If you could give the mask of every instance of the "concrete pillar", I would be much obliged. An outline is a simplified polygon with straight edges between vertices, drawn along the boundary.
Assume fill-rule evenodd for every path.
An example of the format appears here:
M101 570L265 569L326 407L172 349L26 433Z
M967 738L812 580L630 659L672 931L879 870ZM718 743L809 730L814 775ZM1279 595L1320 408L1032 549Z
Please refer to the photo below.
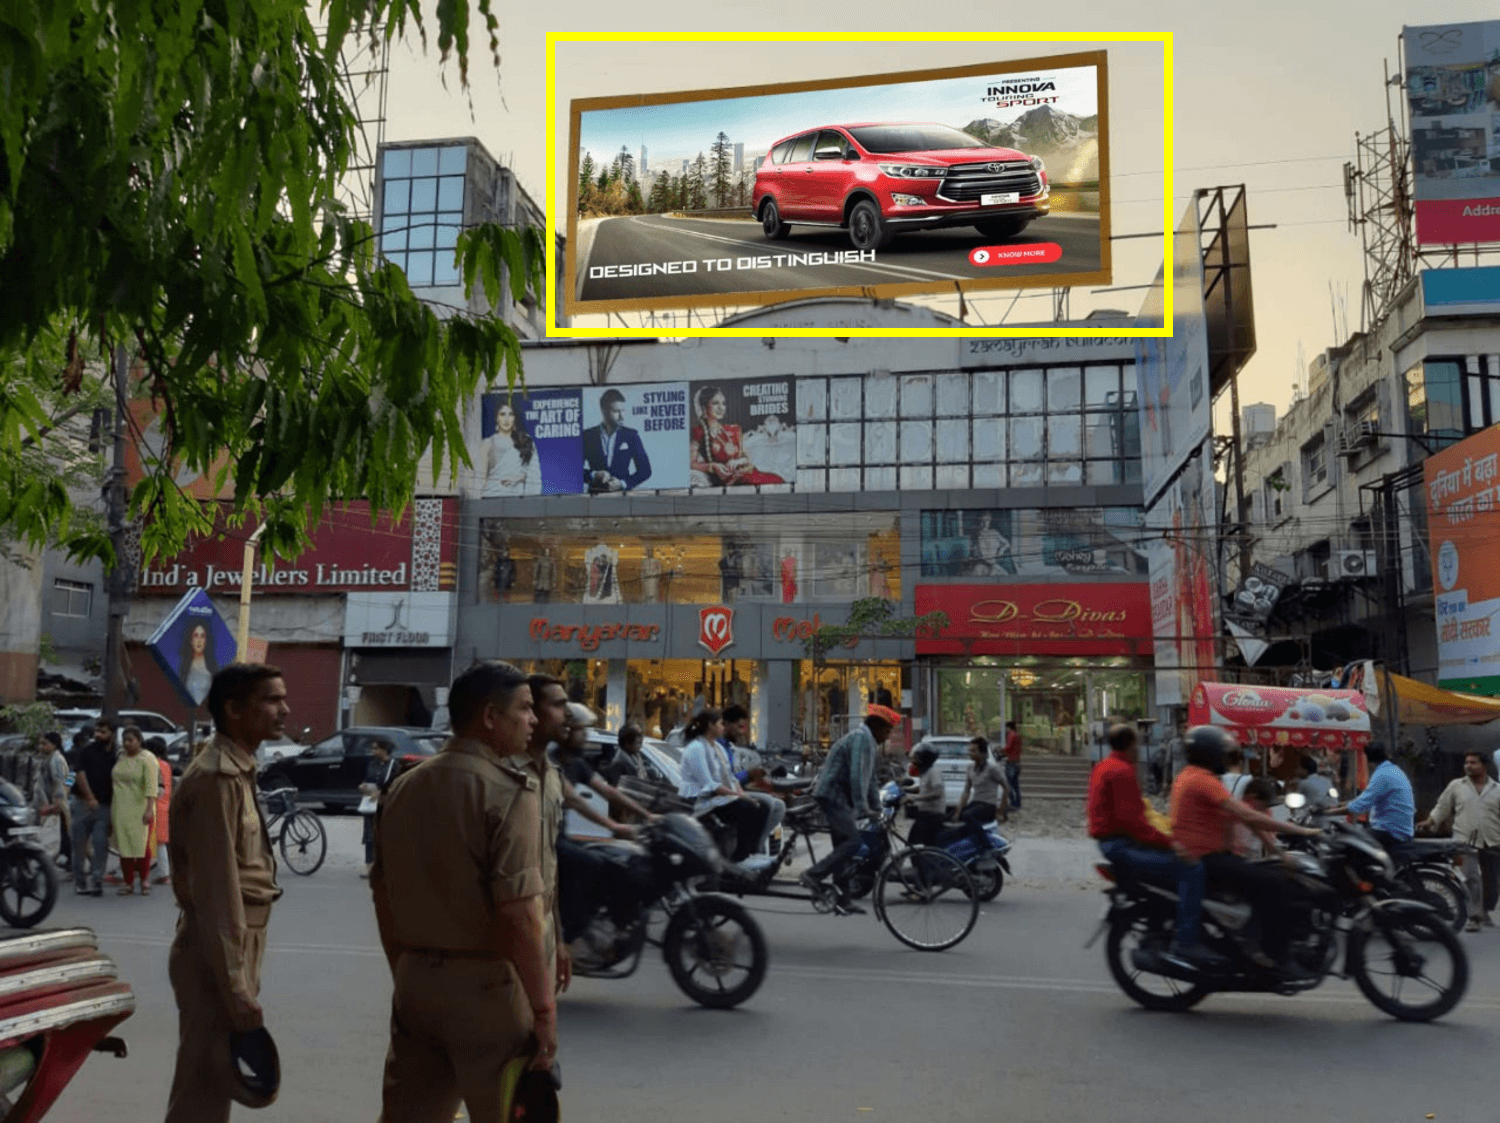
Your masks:
M621 659L608 660L606 691L606 713L604 717L604 727L615 732L625 723L627 700L627 671L628 661Z
M764 685L756 702L757 712L764 705L764 740L760 742L763 748L774 750L786 750L792 747L792 727L795 704L793 693L793 662L789 660L772 660L765 663Z

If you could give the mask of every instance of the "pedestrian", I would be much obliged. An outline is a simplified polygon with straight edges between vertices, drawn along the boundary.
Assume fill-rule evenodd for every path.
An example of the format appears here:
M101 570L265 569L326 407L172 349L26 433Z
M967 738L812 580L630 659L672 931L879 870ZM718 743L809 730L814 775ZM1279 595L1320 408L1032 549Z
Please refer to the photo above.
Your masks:
M1021 809L1020 773L1022 745L1016 722L1008 721L1005 727L1007 732L1003 746L1004 764L1011 809L1017 810Z
M149 895L150 887L147 856L150 830L155 821L160 776L158 759L145 748L142 731L136 725L127 725L122 734L122 750L112 772L113 795L111 820L114 840L121 859L122 883L117 892L120 896L134 895L134 882L139 879L142 895Z
M981 850L989 847L986 825L996 819L1008 802L1008 787L1002 766L991 758L987 740L980 735L970 739L968 750L970 764L966 772L965 785L957 806L956 815L959 821L968 824L978 843L982 840Z
M58 864L66 870L72 867L71 825L67 779L69 768L67 760L62 751L62 737L57 731L46 731L38 740L42 769L42 805L39 810L39 820L55 817L59 819L59 839Z
M1460 855L1468 885L1470 910L1467 931L1478 931L1481 925L1493 926L1492 914L1500 894L1500 784L1489 777L1484 757L1479 751L1465 754L1463 765L1464 774L1447 785L1428 817L1417 828L1442 834L1451 831L1453 838L1474 848L1476 852Z
M365 776L359 788L362 798L359 808L363 821L364 866L359 875L363 878L368 878L375 854L375 815L379 800L394 780L398 772L398 763L393 757L393 746L389 741L378 738L371 743L371 759L367 765Z
M111 820L110 804L113 797L113 770L116 762L115 723L107 718L102 718L94 724L91 738L77 751L74 762L75 783L71 808L73 839L75 893L101 897L104 872L109 856L108 843Z
M180 912L169 957L169 976L179 1010L179 1042L165 1123L226 1123L238 1079L229 1062L231 1033L262 1029L265 1020L258 998L267 927L273 903L280 895L270 840L258 808L254 752L262 741L282 737L289 706L282 671L270 665L233 663L215 673L206 700L216 732L189 763L169 805L172 887Z
M457 676L448 697L454 735L436 755L394 781L377 811L376 853L371 882L380 936L394 979L389 1043L385 1061L381 1123L453 1120L461 1103L474 1123L499 1123L503 1106L503 1069L514 1058L533 1052L532 1069L550 1069L557 1049L556 965L544 956L545 887L541 863L542 825L538 779L522 758L537 721L526 676L510 664L486 660Z
M170 883L170 864L169 847L170 831L169 822L171 795L174 783L171 766L165 755L158 756L160 780L159 793L156 806L153 844L155 849L154 884L164 885Z
M1220 779L1230 796L1237 799L1244 799L1245 790L1252 777L1246 773L1243 750L1237 745L1226 750L1224 755L1225 771Z
M843 884L843 875L850 860L858 850L860 841L856 810L873 819L879 816L876 766L881 750L901 716L896 711L876 705L869 707L864 723L835 742L824 761L811 791L829 826L832 848L826 856L801 875L800 882L815 893L823 894L826 881L831 881L836 894L835 902L839 912L862 913L863 909L851 901Z

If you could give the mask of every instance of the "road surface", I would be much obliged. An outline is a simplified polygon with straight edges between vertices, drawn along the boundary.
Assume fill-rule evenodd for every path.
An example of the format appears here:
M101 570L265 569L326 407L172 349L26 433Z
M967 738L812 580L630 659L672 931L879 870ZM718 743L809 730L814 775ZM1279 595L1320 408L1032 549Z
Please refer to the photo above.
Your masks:
M602 220L593 232L592 242L583 241L587 261L578 262L579 299L586 301L640 299L917 283L945 286L957 280L992 279L1068 271L1091 272L1100 268L1098 216L1063 214L1036 220L1022 235L999 244L1006 246L1055 243L1063 248L1059 263L982 267L971 264L967 255L977 247L996 244L969 226L902 234L870 262L759 267L748 259L784 255L820 254L857 256L843 230L794 226L786 240L767 242L758 224L748 220L672 218L660 215L632 216ZM676 268L694 271L640 276L606 276L603 271L644 264L680 263Z
M926 954L902 948L873 917L819 917L797 902L755 902L773 959L762 990L738 1011L698 1009L675 989L658 954L627 981L579 980L560 1005L564 1116L575 1121L734 1123L860 1121L1175 1123L1179 1120L1249 1123L1273 1119L1407 1123L1492 1123L1497 1116L1487 1063L1500 1047L1500 930L1465 937L1475 971L1467 999L1449 1018L1430 1026L1398 1024L1378 1013L1349 984L1333 981L1300 998L1215 996L1188 1015L1159 1015L1137 1010L1110 983L1100 948L1082 949L1103 901L1087 880L1089 847L1020 840L1016 844L1017 878L983 914L971 938L948 953ZM282 1055L285 1088L277 1104L259 1113L235 1108L235 1119L277 1123L370 1123L377 1117L390 988L365 885L357 876L357 818L329 818L336 845L328 866L309 879L282 875L287 891L272 917L263 1000ZM91 924L139 995L139 1010L118 1031L131 1047L128 1060L92 1056L48 1122L153 1121L164 1114L177 1031L165 960L176 910L160 891L147 900L65 896L49 924Z

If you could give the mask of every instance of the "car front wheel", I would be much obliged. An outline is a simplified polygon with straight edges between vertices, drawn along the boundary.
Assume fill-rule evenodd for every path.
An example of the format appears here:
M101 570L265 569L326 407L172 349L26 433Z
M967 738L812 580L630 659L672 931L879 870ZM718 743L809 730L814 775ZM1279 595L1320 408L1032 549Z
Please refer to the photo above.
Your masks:
M769 240L781 240L788 237L790 226L781 220L778 207L774 199L767 198L763 203L760 214L764 236Z
M851 210L848 224L849 238L856 249L863 251L879 250L887 247L894 237L894 232L886 226L877 205L868 200L860 200Z

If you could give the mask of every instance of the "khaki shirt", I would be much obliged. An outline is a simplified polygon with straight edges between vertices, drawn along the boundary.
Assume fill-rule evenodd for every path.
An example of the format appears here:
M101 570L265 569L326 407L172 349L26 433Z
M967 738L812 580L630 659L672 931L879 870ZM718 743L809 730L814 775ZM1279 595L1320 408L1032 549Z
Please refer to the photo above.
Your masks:
M1500 784L1489 778L1478 791L1466 776L1454 780L1442 792L1430 816L1434 826L1439 832L1452 823L1452 838L1478 847L1489 848L1500 847Z
M541 817L540 864L544 888L543 912L544 962L551 964L555 958L559 923L558 912L557 842L563 825L565 812L561 777L559 771L543 754L540 758L527 754L516 759L524 761L528 768L541 782Z
M255 996L248 980L245 958L245 930L266 925L272 904L280 895L271 843L258 808L254 759L222 733L216 734L188 766L174 790L169 809L171 884L176 901L190 923L196 923L206 957L224 995Z
M394 781L376 812L376 859L370 878L385 887L396 942L404 947L464 951L495 951L495 924L499 904L542 894L540 782L519 757L500 757L478 741L454 738L437 754Z

